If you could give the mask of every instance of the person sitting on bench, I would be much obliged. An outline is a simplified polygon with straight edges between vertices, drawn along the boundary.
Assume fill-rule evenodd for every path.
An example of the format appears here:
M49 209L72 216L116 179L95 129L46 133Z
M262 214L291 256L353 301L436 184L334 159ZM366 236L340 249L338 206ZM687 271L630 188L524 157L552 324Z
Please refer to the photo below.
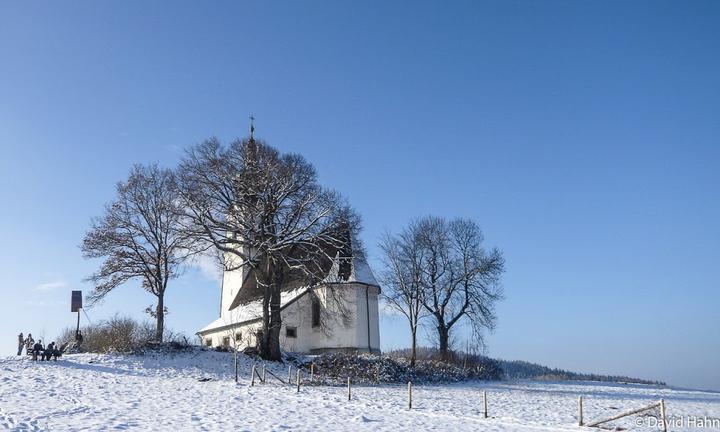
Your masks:
M60 354L59 350L56 347L55 342L51 342L46 348L44 352L44 356L46 361L50 361L51 357L52 357L54 361L56 361Z
M44 361L49 361L52 355L52 353L54 346L53 347L54 343L52 342L46 346L42 356Z
M41 360L45 360L43 355L44 351L44 348L41 340L38 340L33 346L32 354L32 358L33 362L38 360L38 355L40 355Z

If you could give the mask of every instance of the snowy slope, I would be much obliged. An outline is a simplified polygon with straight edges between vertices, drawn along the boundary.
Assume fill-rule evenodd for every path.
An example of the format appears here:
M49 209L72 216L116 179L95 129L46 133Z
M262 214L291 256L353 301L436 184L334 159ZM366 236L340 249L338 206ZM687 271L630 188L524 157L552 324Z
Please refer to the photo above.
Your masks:
M70 355L55 363L36 363L14 357L0 360L0 430L188 430L245 430L249 431L284 430L361 430L421 431L430 430L536 431L577 431L577 396L586 396L586 420L610 416L626 409L642 406L662 397L666 400L669 415L704 416L720 418L720 393L665 389L650 386L588 383L539 383L535 382L475 383L439 386L417 386L414 391L414 410L407 410L406 386L369 386L353 388L353 401L347 401L346 388L307 386L297 393L294 386L283 385L276 381L249 387L250 360L241 356L241 383L237 385L233 382L231 354L199 351L169 355L124 356L116 355ZM482 390L488 390L490 419L482 418ZM635 430L656 430L651 428L634 426L634 418L621 425ZM287 368L280 365L271 368L280 377L287 377ZM207 382L199 382L198 378L213 378ZM694 430L674 427L670 430Z

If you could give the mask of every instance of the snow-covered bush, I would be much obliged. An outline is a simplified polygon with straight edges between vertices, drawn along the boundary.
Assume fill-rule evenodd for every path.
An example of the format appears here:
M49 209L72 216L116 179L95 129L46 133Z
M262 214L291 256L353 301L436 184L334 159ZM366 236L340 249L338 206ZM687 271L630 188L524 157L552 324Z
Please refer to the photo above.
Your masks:
M312 360L303 363L302 368L309 370L310 364L314 362L315 374L315 382L325 384L340 384L345 382L349 376L354 382L363 383L405 383L409 381L420 383L455 382L473 379L488 380L497 380L502 378L502 370L496 361L485 357L479 358L471 364L448 363L435 360L418 359L414 368L410 366L408 358L361 354L328 353L317 357Z
M81 329L83 336L83 340L80 346L81 350L87 352L105 353L106 352L127 352L132 351L140 340L139 323L131 318L117 315L108 320L86 326ZM75 328L66 328L62 333L58 342L61 345L67 343L69 344L75 341Z
M99 353L118 352L122 353L137 352L145 349L168 345L177 346L186 346L190 344L183 335L166 329L164 337L165 344L155 344L155 325L150 322L140 322L130 317L116 315L110 319L82 327L83 341L78 351ZM63 330L58 340L59 346L73 343L75 339L75 328L70 327Z

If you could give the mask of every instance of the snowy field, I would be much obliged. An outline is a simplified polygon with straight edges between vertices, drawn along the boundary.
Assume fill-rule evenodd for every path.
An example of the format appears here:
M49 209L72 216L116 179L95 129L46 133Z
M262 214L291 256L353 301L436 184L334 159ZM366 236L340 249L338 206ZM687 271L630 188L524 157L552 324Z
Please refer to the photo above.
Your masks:
M0 430L100 431L105 430L138 430L339 431L387 430L394 431L561 431L598 430L577 427L577 397L585 396L585 422L612 416L622 411L646 405L661 398L665 398L669 417L720 418L720 394L636 385L555 382L551 383L526 382L474 383L414 387L414 408L407 410L407 387L391 385L353 387L352 401L348 401L345 387L304 386L298 394L295 387L273 382L249 386L250 360L242 356L240 384L233 383L231 355L207 351L170 355L123 356L107 355L70 355L57 362L31 362L25 357L0 359ZM646 425L636 426L637 416L612 425L634 430L659 430ZM482 390L488 391L489 419L482 417ZM716 427L701 429L686 425L672 425L671 430L720 430ZM279 377L287 377L287 367L279 366L272 369Z

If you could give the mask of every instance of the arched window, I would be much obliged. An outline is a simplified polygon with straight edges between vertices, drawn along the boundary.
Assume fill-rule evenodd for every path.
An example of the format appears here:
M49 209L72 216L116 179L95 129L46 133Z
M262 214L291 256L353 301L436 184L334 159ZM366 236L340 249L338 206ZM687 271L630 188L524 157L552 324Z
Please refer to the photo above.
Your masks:
M311 301L312 323L312 327L320 327L320 315L321 307L319 299L313 295Z

